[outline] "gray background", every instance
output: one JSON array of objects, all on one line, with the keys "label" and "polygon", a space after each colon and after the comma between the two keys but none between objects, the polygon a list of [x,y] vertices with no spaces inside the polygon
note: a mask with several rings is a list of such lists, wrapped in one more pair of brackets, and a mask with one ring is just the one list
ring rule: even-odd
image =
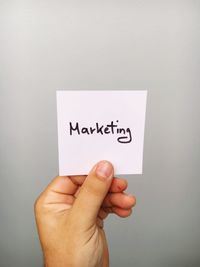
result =
[{"label": "gray background", "polygon": [[86,89],[90,90],[101,89],[148,89],[148,99],[144,154],[144,175],[127,176],[129,183],[129,191],[137,196],[137,205],[132,216],[127,219],[119,219],[113,215],[107,220],[106,227],[110,247],[111,267],[163,267],[184,266],[195,267],[200,266],[200,216],[199,212],[200,196],[199,166],[200,146],[199,142],[200,131],[199,120],[200,80],[199,76],[200,66],[200,1],[191,0],[155,1],[146,0],[142,1],[113,0],[89,1],[0,1],[0,176],[0,267],[33,267],[42,265],[42,258],[34,221],[33,204],[36,197],[58,172],[56,114],[56,104],[55,93],[56,89]]}]

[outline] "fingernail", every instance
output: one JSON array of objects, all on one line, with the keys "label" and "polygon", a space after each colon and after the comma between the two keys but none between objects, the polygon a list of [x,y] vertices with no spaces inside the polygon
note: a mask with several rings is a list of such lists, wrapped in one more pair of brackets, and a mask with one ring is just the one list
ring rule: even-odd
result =
[{"label": "fingernail", "polygon": [[107,161],[102,161],[98,163],[96,169],[96,175],[102,178],[106,179],[111,178],[113,173],[113,169],[112,164]]}]

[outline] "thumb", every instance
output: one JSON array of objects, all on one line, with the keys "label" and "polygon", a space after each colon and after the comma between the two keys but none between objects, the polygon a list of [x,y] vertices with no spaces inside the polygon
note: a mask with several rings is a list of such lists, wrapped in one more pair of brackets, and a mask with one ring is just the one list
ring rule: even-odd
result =
[{"label": "thumb", "polygon": [[88,227],[96,223],[96,219],[100,208],[105,197],[111,185],[114,172],[113,167],[111,163],[107,161],[101,161],[95,165],[90,172],[82,185],[79,193],[77,198],[74,203],[72,210],[72,214],[75,218],[75,221],[80,223],[83,227],[84,226]]}]

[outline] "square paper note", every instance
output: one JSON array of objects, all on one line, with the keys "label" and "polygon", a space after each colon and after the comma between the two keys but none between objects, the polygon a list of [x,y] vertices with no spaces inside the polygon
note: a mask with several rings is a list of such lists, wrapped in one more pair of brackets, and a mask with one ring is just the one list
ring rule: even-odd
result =
[{"label": "square paper note", "polygon": [[59,162],[59,175],[78,175],[87,174],[96,162],[103,160],[107,160],[113,163],[115,174],[142,174],[143,148],[145,121],[146,101],[147,91],[57,91],[57,108],[58,130]]}]

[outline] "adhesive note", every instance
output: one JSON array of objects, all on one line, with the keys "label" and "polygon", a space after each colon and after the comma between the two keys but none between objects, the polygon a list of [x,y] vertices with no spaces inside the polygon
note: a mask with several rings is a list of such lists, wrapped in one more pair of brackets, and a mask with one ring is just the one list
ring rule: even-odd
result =
[{"label": "adhesive note", "polygon": [[57,115],[58,137],[59,171],[59,176],[72,175],[83,175],[88,174],[94,164],[101,160],[107,160],[113,163],[115,175],[126,174],[142,174],[143,164],[143,151],[145,123],[147,91],[141,91],[137,90],[129,91],[111,91],[57,91]]}]

